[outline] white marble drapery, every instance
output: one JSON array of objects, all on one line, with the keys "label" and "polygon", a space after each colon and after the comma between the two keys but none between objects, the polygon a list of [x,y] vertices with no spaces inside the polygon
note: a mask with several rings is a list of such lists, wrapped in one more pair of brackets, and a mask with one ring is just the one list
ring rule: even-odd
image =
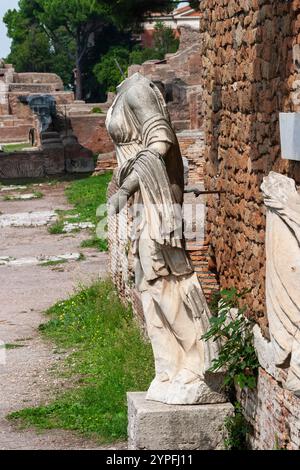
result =
[{"label": "white marble drapery", "polygon": [[[119,86],[117,96],[108,115],[106,125],[116,147],[119,165],[117,177],[121,193],[124,183],[130,194],[130,177],[135,188],[131,193],[135,193],[135,200],[142,204],[145,209],[134,237],[134,246],[136,283],[140,290],[147,327],[154,354],[156,375],[148,391],[147,398],[171,404],[186,404],[224,402],[226,397],[219,393],[219,380],[215,389],[209,373],[210,385],[206,383],[206,374],[218,352],[218,344],[212,341],[204,342],[201,338],[209,326],[210,312],[200,285],[186,254],[182,237],[177,239],[173,231],[183,221],[178,218],[178,205],[181,206],[183,198],[183,166],[177,138],[171,125],[164,100],[157,87],[147,79],[139,74],[135,74]],[[116,194],[113,202],[118,205]]]},{"label": "white marble drapery", "polygon": [[266,302],[270,336],[270,343],[263,339],[257,327],[255,331],[255,343],[261,365],[278,379],[276,368],[287,370],[287,378],[283,386],[300,396],[300,195],[297,190],[294,180],[284,175],[272,172],[265,178],[261,187],[264,194],[267,212],[266,229]]}]

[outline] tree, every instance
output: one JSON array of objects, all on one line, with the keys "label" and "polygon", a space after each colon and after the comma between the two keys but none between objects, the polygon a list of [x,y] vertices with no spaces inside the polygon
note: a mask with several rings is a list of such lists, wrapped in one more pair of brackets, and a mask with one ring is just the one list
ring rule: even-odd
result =
[{"label": "tree", "polygon": [[[89,49],[93,36],[97,35],[102,32],[109,23],[113,23],[120,28],[133,28],[140,22],[144,14],[150,11],[154,11],[170,10],[174,4],[171,0],[54,0],[19,0],[19,12],[22,17],[27,20],[29,25],[37,24],[42,31],[48,36],[52,44],[59,44],[58,30],[64,29],[65,31],[74,42],[76,46],[75,55],[76,87],[76,99],[82,99],[83,91],[83,63]],[[8,20],[11,11],[8,11],[6,18]],[[13,31],[9,26],[9,34]]]},{"label": "tree", "polygon": [[116,46],[110,48],[106,54],[102,56],[100,62],[95,65],[93,71],[95,76],[106,94],[109,91],[115,92],[117,86],[127,75],[128,66],[132,64],[142,64],[144,61],[152,59],[159,59],[157,51],[149,48],[145,49],[140,48],[134,48],[131,52],[128,46]]},{"label": "tree", "polygon": [[74,44],[66,34],[64,30],[58,30],[56,34],[59,41],[53,42],[37,22],[32,21],[24,15],[23,11],[9,10],[3,18],[8,30],[8,34],[12,39],[11,50],[6,60],[13,63],[17,72],[51,72],[59,74],[67,86],[72,82],[72,60],[69,59],[75,51]]},{"label": "tree", "polygon": [[128,66],[134,64],[141,64],[148,60],[155,59],[159,60],[163,59],[166,53],[174,53],[178,48],[179,40],[174,37],[174,33],[172,29],[167,27],[162,23],[156,23],[153,39],[154,44],[154,48],[143,48],[140,46],[131,47],[127,45],[111,47],[106,54],[102,56],[100,61],[95,66],[93,71],[99,83],[101,84],[105,91],[115,91],[116,87],[124,77],[119,68],[120,67],[124,75],[127,75]]},{"label": "tree", "polygon": [[117,46],[109,49],[109,51],[102,57],[100,62],[94,67],[94,73],[97,79],[106,91],[115,91],[116,87],[122,79],[122,74],[116,63],[116,61],[124,72],[126,72],[128,67],[130,52],[128,47]]},{"label": "tree", "polygon": [[37,28],[30,28],[27,33],[26,37],[24,37],[22,41],[18,42],[13,41],[10,53],[6,60],[13,63],[17,72],[21,72],[26,69],[29,72],[48,72],[52,62],[51,59],[51,55],[49,41],[46,35]]},{"label": "tree", "polygon": [[175,38],[173,30],[169,27],[165,26],[163,22],[156,22],[154,29],[154,33],[153,37],[154,49],[157,50],[162,58],[167,53],[173,53],[177,51],[179,44],[179,39]]},{"label": "tree", "polygon": [[200,0],[190,0],[189,3],[191,7],[192,8],[196,10],[199,10],[200,6]]},{"label": "tree", "polygon": [[[82,63],[89,47],[89,43],[92,35],[102,30],[108,21],[108,12],[106,7],[103,3],[92,0],[33,0],[32,3],[33,8],[27,13],[38,22],[53,42],[58,42],[57,32],[61,27],[65,30],[75,43],[75,63],[76,99],[82,99],[83,82],[82,81]],[[20,8],[24,1],[20,0]]]}]

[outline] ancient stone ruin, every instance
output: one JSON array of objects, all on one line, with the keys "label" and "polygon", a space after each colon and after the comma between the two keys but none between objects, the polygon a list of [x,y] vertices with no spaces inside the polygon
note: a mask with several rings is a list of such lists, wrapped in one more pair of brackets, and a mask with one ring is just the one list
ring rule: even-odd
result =
[{"label": "ancient stone ruin", "polygon": [[[278,113],[300,113],[299,27],[300,7],[298,0],[271,2],[267,0],[259,1],[205,0],[200,3],[200,33],[184,30],[179,51],[161,61],[152,61],[130,69],[129,74],[140,73],[153,81],[164,95],[183,155],[187,157],[189,164],[189,185],[199,184],[207,193],[203,201],[207,210],[203,219],[206,235],[198,243],[196,234],[186,243],[187,249],[192,245],[191,258],[208,301],[213,290],[235,288],[239,290],[248,289],[245,301],[247,316],[255,321],[254,342],[260,365],[256,388],[237,391],[244,415],[251,429],[248,436],[248,444],[254,449],[299,449],[299,415],[300,409],[299,386],[299,317],[299,200],[300,170],[299,162],[282,154]],[[131,302],[138,318],[142,321],[143,309],[140,296],[133,282],[132,262],[133,258],[125,220],[110,218],[109,230],[111,273],[121,295]],[[133,415],[139,404],[141,398],[137,396],[131,404]],[[110,187],[110,196],[116,192],[117,186],[114,180]]]},{"label": "ancient stone ruin", "polygon": [[[56,74],[42,73],[16,73],[11,65],[3,63],[0,72],[0,144],[19,143],[32,143],[32,148],[6,154],[1,152],[0,167],[0,176],[4,179],[24,177],[38,177],[63,173],[92,172],[94,168],[94,154],[112,152],[112,145],[104,126],[105,114],[110,103],[96,104],[88,104],[74,100],[74,92],[65,90],[61,80]],[[100,113],[91,112],[96,108]]]},{"label": "ancient stone ruin", "polygon": [[[177,53],[168,55],[164,61],[149,61],[140,66],[136,65],[129,68],[129,77],[138,72],[150,79],[156,84],[162,92],[165,99],[172,124],[175,128],[182,155],[188,160],[188,177],[186,184],[190,187],[196,187],[203,190],[204,138],[202,127],[203,115],[201,106],[202,100],[202,86],[198,84],[201,71],[201,59],[199,55],[200,41],[199,33],[189,28],[181,28],[181,43]],[[110,262],[111,275],[121,295],[132,302],[139,318],[144,318],[139,294],[129,281],[133,275],[130,260],[126,254],[126,247],[128,243],[127,227],[126,223],[119,219],[118,221],[113,220],[109,226]],[[210,268],[209,246],[207,238],[200,233],[202,229],[201,223],[198,228],[192,227],[187,227],[186,240],[186,247],[193,262],[205,295],[208,300],[212,292],[218,288],[214,267]],[[202,198],[197,198],[191,193],[185,193],[184,200],[190,205],[192,213],[201,212],[204,208]],[[114,179],[109,188],[109,196],[113,195],[116,190]],[[98,168],[104,169],[100,155],[98,162]],[[115,156],[111,166],[116,166]]]}]

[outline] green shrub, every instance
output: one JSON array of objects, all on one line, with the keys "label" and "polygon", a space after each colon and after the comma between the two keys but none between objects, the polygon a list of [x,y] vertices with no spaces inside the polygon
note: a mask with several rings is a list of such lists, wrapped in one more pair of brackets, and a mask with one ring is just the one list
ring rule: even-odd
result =
[{"label": "green shrub", "polygon": [[[246,387],[255,388],[256,382],[257,372],[259,365],[255,350],[253,345],[252,322],[246,318],[245,314],[247,307],[240,305],[240,302],[249,291],[245,290],[239,293],[234,288],[230,290],[224,290],[220,292],[218,301],[214,300],[213,305],[215,309],[217,304],[217,316],[210,318],[210,328],[203,336],[204,340],[212,339],[221,341],[221,346],[218,358],[213,360],[213,364],[210,370],[214,373],[224,367],[225,373],[224,385],[229,386],[236,384],[242,388]],[[236,312],[231,319],[230,313],[231,309],[236,309]]]},{"label": "green shrub", "polygon": [[251,431],[251,427],[247,422],[243,414],[241,405],[237,402],[235,405],[235,411],[234,415],[226,418],[225,423],[225,428],[227,432],[227,436],[224,442],[226,449],[231,450],[243,450],[247,449],[247,434]]},{"label": "green shrub", "polygon": [[99,107],[93,107],[91,111],[92,113],[101,114],[103,113],[102,109]]}]

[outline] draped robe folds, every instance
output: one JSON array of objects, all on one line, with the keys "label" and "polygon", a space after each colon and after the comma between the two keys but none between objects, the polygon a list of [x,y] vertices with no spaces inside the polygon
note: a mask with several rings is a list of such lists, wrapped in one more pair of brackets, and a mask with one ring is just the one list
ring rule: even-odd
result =
[{"label": "draped robe folds", "polygon": [[266,298],[270,337],[274,355],[275,366],[287,369],[288,373],[285,387],[300,396],[300,195],[297,191],[294,180],[271,171],[269,176],[265,178],[262,187],[265,197],[265,204],[267,208],[266,260]]},{"label": "draped robe folds", "polygon": [[[115,144],[118,163],[117,182],[120,187],[133,172],[138,176],[139,188],[135,195],[135,206],[142,205],[142,211],[132,233],[132,243],[135,260],[135,272],[136,284],[141,293],[148,333],[151,340],[155,360],[156,378],[164,375],[163,381],[172,387],[172,381],[179,381],[180,373],[184,369],[193,373],[201,381],[218,353],[218,344],[210,340],[205,342],[199,338],[208,330],[210,313],[201,287],[185,251],[182,233],[183,166],[177,138],[172,128],[163,98],[156,86],[139,74],[135,74],[120,87],[115,101],[108,113],[106,126]],[[136,87],[143,93],[150,95],[152,115],[140,123],[134,108],[144,105],[134,99]],[[163,156],[154,150],[152,144],[158,142],[167,143],[169,150]],[[158,401],[172,402],[167,393],[165,397],[158,397]]]}]

